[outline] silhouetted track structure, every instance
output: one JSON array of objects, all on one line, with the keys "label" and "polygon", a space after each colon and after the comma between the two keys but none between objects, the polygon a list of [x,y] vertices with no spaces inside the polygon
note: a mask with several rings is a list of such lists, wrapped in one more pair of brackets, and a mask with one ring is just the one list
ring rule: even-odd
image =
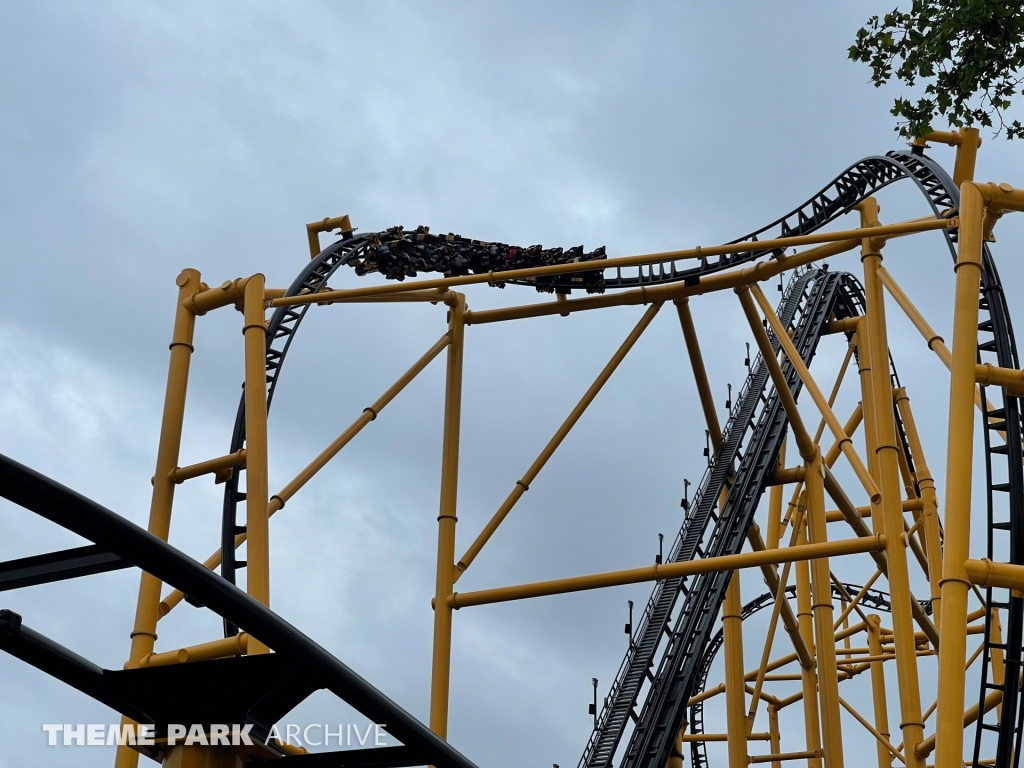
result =
[{"label": "silhouetted track structure", "polygon": [[[686,702],[703,688],[699,666],[724,594],[725,579],[713,573],[701,587],[658,582],[640,624],[638,646],[630,648],[612,684],[579,765],[594,768],[612,765],[620,741],[631,719],[636,725],[620,765],[653,768],[664,765],[674,748],[674,740],[683,720]],[[927,156],[893,151],[884,157],[870,157],[852,166],[808,202],[776,222],[735,242],[806,234],[849,212],[862,200],[886,186],[905,179],[913,180],[937,215],[955,216],[959,200],[958,190],[944,170]],[[992,409],[984,431],[989,513],[988,557],[996,559],[996,537],[1008,539],[1008,562],[1024,565],[1024,482],[1021,453],[1022,435],[1018,398],[1005,396],[1000,388],[983,388],[997,392],[1002,403]],[[974,760],[979,761],[985,732],[997,733],[997,766],[1018,765],[1024,711],[1019,711],[1020,685],[995,683],[990,675],[993,645],[1005,653],[1006,681],[1020,679],[1024,601],[1003,590],[989,588],[989,602],[1008,611],[1005,641],[994,644],[986,631],[980,702],[991,690],[1003,690],[1002,717],[998,725],[979,717]],[[727,531],[703,547],[685,551],[688,557],[736,554],[743,548],[745,532],[773,470],[784,433],[785,416],[776,402],[774,419],[757,424],[766,435],[754,434],[748,444],[763,452],[747,465],[747,480],[742,460],[737,481],[746,480],[743,497],[735,503],[732,491],[720,517],[713,518],[718,530]],[[980,309],[989,316],[979,324],[979,353],[993,354],[997,366],[1016,369],[1019,364],[1006,297],[989,246],[985,245]],[[701,263],[700,267],[683,271],[671,262],[607,280],[607,286],[624,287],[674,280],[689,280],[764,256],[766,252],[752,252]],[[719,489],[698,499],[683,522],[677,541],[696,531],[704,532],[725,480],[738,456],[739,441],[715,457],[700,486]],[[833,305],[838,317],[858,315],[864,303],[855,280],[847,275],[844,300]],[[724,430],[731,435],[744,431],[751,418],[745,406],[753,406],[753,400],[741,396]],[[680,594],[684,602],[672,631],[667,630],[673,604]],[[766,382],[759,369],[747,379],[743,394]],[[812,355],[823,328],[820,321],[805,345]],[[644,679],[651,681],[639,716],[634,712]],[[956,229],[944,232],[955,262]],[[780,320],[793,321],[786,300],[779,309]],[[656,674],[650,673],[659,649],[664,649]],[[992,434],[1002,432],[1006,436],[993,445]],[[800,385],[789,368],[796,396]]]}]

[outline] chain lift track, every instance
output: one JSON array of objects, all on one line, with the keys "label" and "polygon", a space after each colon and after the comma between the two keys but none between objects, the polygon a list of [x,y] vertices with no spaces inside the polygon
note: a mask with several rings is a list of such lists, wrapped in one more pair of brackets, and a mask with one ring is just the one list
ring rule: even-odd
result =
[{"label": "chain lift track", "polygon": [[[885,158],[869,158],[850,168],[804,207],[775,223],[785,233],[803,234],[822,224],[826,216],[845,211],[876,190],[904,178],[912,178],[928,200],[936,215],[953,215],[959,202],[958,189],[942,168],[925,156],[893,152]],[[993,387],[982,390],[997,392],[1003,401],[1002,407],[991,407],[984,428],[989,524],[987,557],[995,559],[995,536],[1008,537],[1009,563],[1024,563],[1024,478],[1022,472],[1020,412],[1017,398],[1005,396],[1002,389]],[[1003,685],[991,680],[991,654],[996,649],[1005,652],[1005,681],[1020,680],[1024,600],[1012,596],[1009,590],[996,590],[1004,595],[998,602],[991,587],[988,596],[991,606],[1007,610],[1006,634],[1003,643],[992,642],[991,613],[987,618],[979,703],[991,690],[1003,690],[1002,717],[998,723],[979,717],[973,762],[978,765],[984,732],[998,733],[996,765],[1018,767],[1024,711],[1019,707],[1020,685]],[[639,669],[648,656],[630,648],[616,676],[595,729],[580,761],[580,767],[595,768],[611,765],[617,745],[628,722],[619,712],[624,709],[623,693],[636,678],[650,678],[652,692],[666,686],[660,677],[673,667],[664,661],[658,676],[651,676],[650,667]],[[983,251],[984,268],[979,308],[990,316],[979,323],[979,353],[995,353],[997,366],[1017,368],[1018,360],[1008,308],[992,255],[986,244]],[[668,724],[650,725],[634,714],[635,698],[624,708],[637,722],[632,741],[623,759],[623,765],[662,765],[671,753],[674,737],[682,721],[682,710],[672,709],[676,716]],[[828,194],[837,191],[848,200],[853,189],[858,198],[841,209]],[[645,737],[648,762],[639,762],[634,742]],[[684,522],[680,535],[694,522],[700,526],[700,510],[695,507]],[[913,461],[898,414],[896,421],[908,461]],[[956,230],[949,230],[945,235],[955,261]],[[632,279],[650,279],[673,273],[665,268]],[[700,607],[714,617],[725,591],[720,590],[717,605]],[[1005,481],[993,481],[997,466],[1005,466]],[[741,551],[743,539],[738,537],[735,549],[710,554],[733,554]],[[644,727],[661,727],[656,737],[642,735]],[[993,433],[1005,432],[1005,440],[993,446]],[[690,697],[703,688],[703,680],[684,695]],[[640,645],[650,632],[642,621]],[[736,456],[726,453],[721,459],[730,465]],[[656,587],[648,607],[661,595]],[[774,464],[767,464],[760,471],[770,473]],[[731,429],[735,414],[731,414],[726,428]],[[664,612],[664,620],[667,633],[668,612]],[[719,270],[722,259],[711,267]],[[997,507],[1003,514],[995,520]]]},{"label": "chain lift track", "polygon": [[[719,572],[697,575],[683,591],[683,602],[646,700],[641,710],[621,764],[646,768],[665,765],[674,748],[674,743],[695,686],[704,649],[709,642],[730,575]],[[706,537],[705,556],[713,557],[740,552],[762,494],[767,486],[785,436],[788,423],[781,403],[774,389],[769,395],[745,450],[720,516]],[[826,324],[834,314],[841,318],[859,314],[847,294],[852,282],[847,274],[813,270],[814,279],[792,339],[805,363],[810,363]],[[783,370],[793,396],[798,395],[804,384],[787,360]]]},{"label": "chain lift track", "polygon": [[[724,634],[721,627],[705,648],[698,668],[693,694],[705,691],[710,668],[723,643]],[[866,589],[858,601],[861,606],[891,613],[891,596],[882,590]],[[704,700],[700,699],[689,706],[688,728],[692,734],[703,733],[703,714]],[[769,591],[744,606],[741,614],[744,619],[773,604],[773,593]],[[894,416],[911,475],[916,477],[914,462],[899,411],[894,408]],[[691,760],[694,768],[707,768],[706,742],[694,741],[690,743]],[[842,589],[834,582],[831,586],[833,598],[841,601],[861,592],[862,586],[846,583],[842,584]],[[890,357],[891,376],[897,389],[899,384],[894,364]],[[920,604],[927,614],[931,614],[931,600],[921,600]],[[786,588],[787,599],[795,597],[797,588],[792,585]],[[858,293],[857,300],[862,300]]]},{"label": "chain lift track", "polygon": [[[30,629],[12,611],[0,611],[0,648],[140,722],[185,722],[252,722],[264,730],[312,692],[325,687],[377,722],[386,722],[405,745],[381,758],[395,765],[428,764],[472,768],[472,764],[441,738],[264,605],[234,586],[238,569],[247,565],[235,557],[236,536],[247,531],[237,523],[244,465],[235,467],[226,481],[223,500],[220,577],[153,534],[13,460],[0,456],[0,495],[90,540],[94,545],[0,564],[0,589],[12,589],[135,565],[223,617],[225,637],[235,637],[241,626],[277,653],[226,657],[179,666],[104,670]],[[617,757],[624,768],[662,768],[671,755],[691,697],[703,688],[723,634],[713,632],[731,573],[721,571],[658,581],[599,716],[578,768],[611,768]],[[386,275],[400,279],[413,269],[460,274],[502,269],[508,264],[582,264],[578,273],[508,282],[563,294],[582,288],[591,293],[680,282],[695,287],[706,276],[784,252],[769,248],[713,257],[628,268],[601,268],[604,250],[521,248],[395,228],[382,233],[356,234],[350,231],[311,259],[283,296],[320,294],[340,267],[348,265],[363,273],[384,264]],[[766,362],[758,357],[732,408],[719,445],[687,510],[667,562],[739,554],[784,442],[789,424],[777,391],[770,387]],[[981,750],[995,740],[995,766],[1018,768],[1024,730],[1021,689],[1024,600],[1003,587],[988,587],[973,768],[981,768]],[[732,243],[809,235],[853,210],[860,202],[897,181],[912,179],[939,218],[958,215],[959,190],[943,169],[917,149],[861,159],[795,211]],[[1000,387],[981,387],[987,491],[987,554],[991,559],[1024,566],[1024,475],[1020,403]],[[862,289],[854,276],[823,267],[795,271],[777,312],[801,359],[809,365],[830,320],[857,317],[866,307]],[[1019,371],[1019,362],[1006,298],[988,245],[982,247],[978,360]],[[278,307],[266,327],[265,384],[268,410],[293,339],[311,303]],[[231,437],[231,455],[246,447],[244,392]],[[787,357],[781,371],[795,400],[804,384]],[[912,471],[914,458],[897,411],[897,435]],[[217,695],[205,702],[194,699],[199,675]],[[885,611],[886,593],[868,590],[861,600]],[[745,606],[744,617],[772,603],[770,593]],[[693,742],[694,768],[707,768],[702,743]],[[944,235],[955,261],[958,230],[945,228]],[[690,726],[701,729],[703,708],[690,708]],[[260,381],[261,340],[255,348],[255,381]],[[982,706],[992,692],[999,692],[1000,708]],[[1006,624],[999,635],[995,608],[1005,612]],[[377,757],[359,753],[357,764],[372,764]],[[313,763],[290,755],[282,765]],[[780,342],[769,332],[772,349],[778,352]]]},{"label": "chain lift track", "polygon": [[[629,719],[636,719],[635,706],[645,680],[653,680],[650,670],[663,637],[667,633],[671,614],[680,593],[685,594],[687,590],[683,579],[669,579],[657,583],[641,617],[636,635],[621,665],[580,763],[580,767],[609,765]],[[700,546],[708,524],[719,520],[715,512],[720,495],[734,476],[735,462],[741,453],[744,438],[754,421],[755,410],[762,400],[769,373],[759,354],[742,388],[724,431],[722,445],[709,464],[690,503],[690,511],[671,548],[666,562],[681,562],[704,556],[705,552]],[[780,304],[778,315],[787,326],[791,325],[815,273],[807,272],[792,279]]]},{"label": "chain lift track", "polygon": [[[859,202],[897,181],[912,179],[938,216],[954,216],[960,196],[955,184],[937,163],[915,150],[865,158],[853,165],[800,207],[766,226],[732,242],[755,242],[761,239],[811,234],[853,209]],[[646,679],[654,690],[661,690],[666,684],[650,672],[667,628],[680,586],[671,581],[658,583],[641,619],[637,640],[624,657],[579,765],[593,768],[610,765],[629,720],[637,718],[635,706]],[[1024,480],[1021,469],[1021,425],[1018,401],[996,387],[984,388],[988,399],[997,389],[1002,407],[993,407],[984,433],[990,519],[989,557],[998,535],[1008,539],[1009,563],[1024,564]],[[704,533],[720,491],[733,468],[756,405],[765,401],[766,371],[759,365],[745,384],[727,423],[722,453],[706,472],[670,554],[671,562],[711,555],[695,538]],[[979,324],[979,353],[995,354],[997,366],[1019,368],[1010,315],[994,261],[986,244],[983,254],[984,270],[979,308],[990,316]],[[619,289],[681,281],[697,284],[701,277],[778,253],[765,250],[702,259],[697,267],[683,269],[674,261],[603,275],[603,289]],[[343,265],[359,263],[373,247],[375,235],[347,234],[315,257],[287,290],[286,297],[325,290],[329,278]],[[979,718],[975,755],[977,761],[984,731],[998,732],[997,765],[1018,766],[1024,709],[1019,709],[1020,687],[1012,684],[1005,689],[1002,710],[1020,717],[1003,716],[1000,726]],[[270,319],[267,346],[267,395],[269,408],[287,351],[309,305],[279,308]],[[993,606],[1007,609],[1006,638],[997,648],[1005,652],[1006,680],[1019,679],[1021,666],[1021,640],[1024,633],[1024,601],[1010,596],[1008,590],[996,590],[1006,597]],[[225,483],[222,533],[223,549],[222,576],[234,583],[235,570],[245,564],[234,559],[234,536],[245,529],[237,524],[236,505],[246,497],[238,490],[242,467]],[[643,754],[652,754],[650,766],[667,756],[678,723],[637,724],[635,742],[648,726],[656,729],[657,736],[644,736]],[[780,308],[780,319],[791,324],[796,308],[792,303],[812,281],[810,271],[791,284]],[[988,642],[983,656],[982,701],[988,691],[1004,687],[990,680],[992,642]],[[244,394],[237,413],[230,452],[244,447]],[[579,279],[568,276],[555,281],[556,290],[566,293],[579,285]],[[633,766],[640,757],[639,746],[631,743],[623,764]],[[943,231],[955,260],[956,229]],[[673,696],[673,720],[681,721],[684,708]],[[992,445],[992,431],[1006,433],[1004,444]],[[845,281],[847,301],[860,291]],[[751,487],[763,489],[765,478],[751,478]],[[1005,482],[991,480],[1005,464]],[[743,536],[730,536],[736,551],[742,546]],[[771,472],[772,462],[759,463],[761,473]],[[699,649],[690,649],[685,658],[700,658]],[[226,637],[238,630],[225,620]],[[724,581],[712,591],[721,598]],[[718,605],[705,607],[713,618]],[[529,280],[516,283],[542,288]],[[994,519],[999,507],[1004,519]],[[827,282],[840,280],[832,274]]]}]

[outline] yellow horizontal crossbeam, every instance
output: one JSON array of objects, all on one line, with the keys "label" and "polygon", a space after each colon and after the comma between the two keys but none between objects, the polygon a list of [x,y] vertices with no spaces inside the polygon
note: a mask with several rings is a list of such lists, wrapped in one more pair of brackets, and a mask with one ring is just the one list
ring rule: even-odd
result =
[{"label": "yellow horizontal crossbeam", "polygon": [[454,593],[447,598],[449,607],[458,608],[574,592],[643,582],[685,577],[703,573],[728,571],[765,565],[884,551],[888,539],[883,533],[874,536],[795,546],[637,568],[464,593]]},{"label": "yellow horizontal crossbeam", "polygon": [[138,664],[142,667],[151,667],[209,660],[246,654],[248,644],[248,636],[245,632],[235,636],[217,640],[168,652],[150,654],[142,658]]},{"label": "yellow horizontal crossbeam", "polygon": [[975,365],[977,383],[985,386],[992,385],[1006,388],[1009,395],[1016,396],[1024,396],[1024,370],[1011,369],[994,366],[988,363]]},{"label": "yellow horizontal crossbeam", "polygon": [[241,309],[246,285],[249,278],[238,278],[232,281],[226,281],[216,288],[207,288],[184,299],[183,306],[194,314],[201,316],[214,309],[232,304]]},{"label": "yellow horizontal crossbeam", "polygon": [[998,563],[985,558],[980,560],[968,559],[964,565],[968,577],[973,584],[982,587],[998,587],[1024,591],[1024,566],[1005,563]]},{"label": "yellow horizontal crossbeam", "polygon": [[821,758],[823,754],[822,750],[809,750],[807,751],[749,756],[748,759],[749,764],[756,764],[780,761],[792,761],[816,758]]},{"label": "yellow horizontal crossbeam", "polygon": [[186,480],[212,473],[218,475],[218,482],[222,482],[223,471],[245,465],[246,455],[245,449],[239,449],[237,452],[220,457],[184,467],[175,468],[168,473],[169,478],[176,484],[182,483]]},{"label": "yellow horizontal crossbeam", "polygon": [[[590,271],[644,266],[678,260],[707,258],[754,251],[781,250],[808,245],[842,242],[858,243],[866,236],[863,228],[757,241],[751,241],[615,258],[589,262],[561,264],[416,281],[323,292],[275,299],[268,302],[271,307],[290,306],[409,291],[511,281]],[[936,219],[911,221],[871,228],[870,236],[876,238],[891,237],[958,226],[958,219]],[[198,305],[203,294],[197,294],[193,303]],[[570,302],[563,302],[561,309],[565,310]]]}]

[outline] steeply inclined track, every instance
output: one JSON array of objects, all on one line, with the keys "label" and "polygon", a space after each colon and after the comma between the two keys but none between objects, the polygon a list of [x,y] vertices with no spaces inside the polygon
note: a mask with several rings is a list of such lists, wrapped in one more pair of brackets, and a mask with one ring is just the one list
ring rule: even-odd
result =
[{"label": "steeply inclined track", "polygon": [[[621,664],[580,762],[580,768],[610,767],[630,720],[637,723],[621,761],[623,766],[663,767],[688,700],[699,680],[697,667],[712,639],[711,626],[720,607],[725,581],[713,574],[684,585],[677,580],[657,583],[638,628],[637,639]],[[669,555],[672,561],[737,552],[771,469],[787,424],[760,361],[749,376],[725,427],[725,443],[703,479]],[[955,216],[960,193],[944,170],[924,154],[896,151],[860,160],[791,213],[733,243],[814,233],[850,211],[863,199],[896,182],[911,179],[938,216]],[[1022,472],[1020,407],[1018,400],[991,386],[984,393],[990,411],[984,432],[989,508],[989,555],[1024,565],[1024,477]],[[810,269],[792,281],[779,309],[781,320],[789,326],[796,320],[801,353],[812,357],[822,326],[831,313],[857,313],[862,303],[855,279],[839,274]],[[606,270],[595,280],[596,269],[545,282],[511,281],[545,290],[611,290],[681,281],[696,282],[703,276],[775,254],[766,249],[693,261],[667,262],[638,268]],[[984,319],[979,323],[979,357],[1006,368],[1020,368],[1008,308],[994,260],[986,244],[980,304]],[[305,267],[285,294],[291,296],[324,290],[329,278],[343,265],[362,265],[387,234],[348,235],[327,247]],[[978,762],[984,738],[996,738],[997,766],[1018,765],[1024,716],[1018,683],[1003,689],[1002,721],[995,723],[995,710],[978,722],[974,762]],[[985,647],[980,696],[1004,687],[992,681],[992,650],[1004,651],[1007,681],[1020,680],[1024,601],[996,588],[987,595],[994,605],[1006,610],[1003,642]],[[279,308],[270,319],[267,352],[267,394],[269,407],[288,349],[309,306]],[[239,491],[240,470],[225,484],[222,535],[224,558],[221,575],[233,582],[236,568],[233,541],[239,531],[236,508],[245,495]],[[238,410],[230,453],[244,446],[244,396]],[[720,514],[715,511],[721,488],[733,472],[736,486]],[[668,629],[673,607],[680,593],[685,597],[673,630]],[[956,230],[943,230],[955,260]],[[596,251],[584,258],[599,259],[604,254]],[[744,444],[745,436],[756,420],[754,432]],[[794,392],[800,386],[789,370]],[[227,621],[226,635],[237,630]]]}]

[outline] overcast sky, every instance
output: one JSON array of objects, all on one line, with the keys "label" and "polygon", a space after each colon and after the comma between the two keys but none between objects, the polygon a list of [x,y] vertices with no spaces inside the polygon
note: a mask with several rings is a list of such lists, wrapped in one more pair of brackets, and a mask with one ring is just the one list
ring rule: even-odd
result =
[{"label": "overcast sky", "polygon": [[[400,224],[525,245],[606,247],[613,256],[729,241],[786,213],[860,158],[900,147],[888,111],[896,91],[874,89],[845,53],[859,25],[888,6],[864,2],[618,3],[6,3],[0,7],[0,255],[5,301],[0,327],[0,450],[144,525],[147,517],[178,271],[194,266],[211,285],[260,270],[271,286],[287,286],[308,260],[303,224],[347,212],[364,232]],[[443,355],[272,522],[272,606],[418,717],[427,717],[443,374]],[[700,479],[704,428],[674,311],[664,310],[459,585],[465,590],[646,564],[679,527],[683,479]],[[599,677],[602,696],[625,651],[626,600],[644,604],[650,588],[642,586],[464,610],[455,615],[450,740],[480,766],[575,766],[590,731],[590,679]],[[639,317],[637,307],[468,330],[457,551],[465,549]],[[336,307],[312,309],[290,354],[271,417],[271,491],[284,485],[445,331],[443,307]],[[125,571],[3,594],[0,600],[33,627],[108,668],[119,668],[127,654],[139,575]],[[42,723],[112,722],[111,711],[10,657],[0,655],[0,766],[110,766],[110,750],[46,748]],[[181,465],[227,451],[242,375],[241,317],[225,309],[198,321]],[[893,308],[890,339],[943,487],[947,375]],[[889,245],[887,265],[948,340],[953,274],[939,235]],[[717,397],[742,382],[747,327],[731,293],[693,302]],[[179,487],[171,542],[201,560],[217,546],[221,489],[206,478]],[[0,506],[0,561],[76,545],[76,538],[6,503]],[[186,604],[160,624],[159,650],[217,638],[219,620]],[[985,135],[977,177],[1020,184],[1020,148]],[[1022,225],[1006,216],[996,251],[1010,297],[1021,283]],[[291,722],[363,722],[321,693],[290,716]],[[928,213],[914,190],[897,188],[882,195],[884,222]],[[468,290],[472,309],[544,299],[527,288]],[[834,339],[821,346],[822,381],[831,376],[845,349]],[[836,408],[848,412],[858,398],[851,382]],[[743,581],[745,601],[765,589],[753,576]],[[871,739],[850,719],[843,725],[870,750]],[[832,265],[859,272],[855,255]],[[951,168],[952,152],[940,146],[934,155]],[[760,647],[748,645],[747,665],[756,664]],[[803,749],[797,723],[791,748]],[[333,285],[358,283],[346,272]]]}]

